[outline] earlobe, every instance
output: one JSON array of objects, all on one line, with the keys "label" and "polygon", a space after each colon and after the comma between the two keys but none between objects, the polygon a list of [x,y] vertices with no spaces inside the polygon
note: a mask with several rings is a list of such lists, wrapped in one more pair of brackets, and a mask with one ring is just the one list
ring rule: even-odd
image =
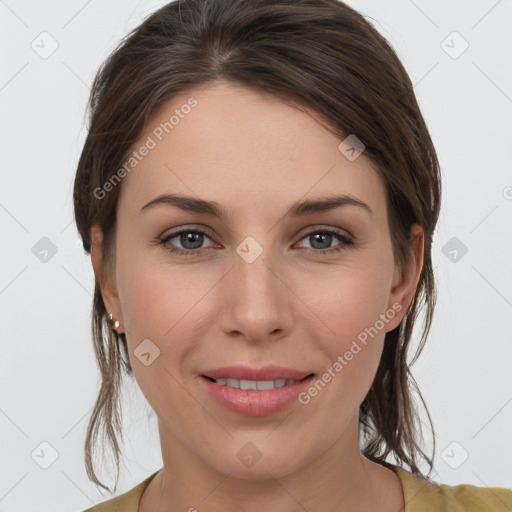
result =
[{"label": "earlobe", "polygon": [[395,267],[395,272],[393,278],[393,286],[389,297],[388,308],[392,308],[396,310],[400,303],[400,314],[395,317],[394,321],[388,330],[392,330],[399,325],[406,313],[412,301],[416,291],[423,265],[424,239],[424,231],[422,226],[418,224],[412,224],[409,240],[410,246],[410,253],[407,267],[402,274],[399,269]]},{"label": "earlobe", "polygon": [[[91,229],[91,261],[97,281],[99,285],[105,307],[113,316],[118,322],[123,323],[119,299],[114,275],[108,269],[104,267],[105,263],[103,260],[103,235],[101,229],[98,225],[94,225]],[[117,332],[123,332],[119,330]]]}]

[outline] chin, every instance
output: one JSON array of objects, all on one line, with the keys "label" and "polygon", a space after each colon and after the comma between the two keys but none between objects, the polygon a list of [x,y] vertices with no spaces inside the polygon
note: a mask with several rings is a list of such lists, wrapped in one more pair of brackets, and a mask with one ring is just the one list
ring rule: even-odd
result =
[{"label": "chin", "polygon": [[278,453],[276,447],[258,449],[252,443],[248,442],[240,450],[236,451],[230,456],[225,455],[221,458],[216,457],[210,461],[212,467],[216,470],[233,478],[244,480],[265,480],[284,477],[298,470],[306,461],[297,460],[297,450],[292,450],[286,451],[282,450]]}]

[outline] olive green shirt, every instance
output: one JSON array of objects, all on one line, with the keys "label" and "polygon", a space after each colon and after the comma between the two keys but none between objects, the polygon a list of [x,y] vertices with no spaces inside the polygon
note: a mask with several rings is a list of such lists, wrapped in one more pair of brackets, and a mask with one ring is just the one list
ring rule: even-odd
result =
[{"label": "olive green shirt", "polygon": [[[468,484],[461,484],[453,486],[435,483],[424,479],[393,465],[389,466],[398,476],[402,485],[405,501],[405,512],[512,512],[512,489],[497,487],[480,487]],[[132,489],[116,497],[112,498],[84,511],[85,512],[138,512],[139,503],[144,490],[160,469]]]}]

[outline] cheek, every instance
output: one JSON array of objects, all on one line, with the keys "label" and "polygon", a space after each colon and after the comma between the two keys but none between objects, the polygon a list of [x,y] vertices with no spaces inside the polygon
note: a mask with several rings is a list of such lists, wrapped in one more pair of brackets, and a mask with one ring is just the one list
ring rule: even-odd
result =
[{"label": "cheek", "polygon": [[[180,266],[170,264],[166,259],[165,250],[161,247],[150,246],[132,250],[128,257],[124,257],[118,264],[118,290],[126,329],[136,337],[151,338],[162,341],[168,337],[179,327],[182,320],[200,301],[205,292],[205,288],[208,284],[207,274],[196,269],[192,271]],[[136,246],[135,240],[132,247]],[[129,246],[130,242],[123,245]]]},{"label": "cheek", "polygon": [[172,411],[173,421],[193,415],[194,403],[181,384],[181,363],[196,344],[191,335],[195,333],[187,329],[189,320],[187,314],[194,314],[193,303],[198,301],[197,293],[177,291],[183,284],[178,272],[174,272],[172,276],[159,264],[153,265],[141,265],[126,266],[124,273],[119,267],[119,296],[126,326],[126,333],[129,355],[134,375],[143,394],[159,417],[165,417]]},{"label": "cheek", "polygon": [[331,398],[335,404],[344,403],[350,409],[356,408],[363,399],[372,383],[380,361],[385,336],[397,312],[386,310],[389,297],[389,288],[392,275],[392,260],[383,257],[379,262],[374,264],[370,262],[339,269],[328,276],[317,276],[314,289],[304,286],[300,292],[304,303],[310,305],[315,314],[310,316],[314,321],[309,322],[310,336],[318,347],[327,357],[328,362],[321,377],[332,390]]},{"label": "cheek", "polygon": [[[331,344],[338,345],[342,348],[366,329],[374,326],[386,309],[389,298],[391,275],[392,270],[383,265],[360,264],[340,268],[326,274],[319,273],[307,281],[315,285],[302,283],[298,289],[298,294],[304,303],[317,319],[321,329],[323,339],[329,339]],[[385,334],[385,330],[379,321],[378,326]]]},{"label": "cheek", "polygon": [[[215,316],[206,306],[210,303],[207,292],[215,286],[218,276],[210,271],[197,268],[193,269],[171,265],[160,257],[153,259],[146,249],[146,254],[137,254],[134,250],[130,256],[119,263],[118,270],[118,288],[127,340],[133,371],[148,401],[153,404],[159,395],[169,395],[188,404],[186,397],[181,397],[182,391],[176,383],[188,369],[183,367],[204,336],[208,325],[214,322]],[[145,360],[139,356],[144,353],[149,353]],[[154,249],[155,256],[158,249]]]},{"label": "cheek", "polygon": [[[302,398],[302,404],[311,402],[314,411],[318,412],[319,418],[324,418],[317,408],[321,407],[325,411],[329,411],[332,431],[340,431],[352,415],[356,413],[372,384],[380,362],[387,325],[381,318],[385,302],[374,287],[359,282],[357,289],[349,289],[339,290],[331,295],[332,301],[325,301],[325,315],[320,314],[329,330],[325,328],[310,334],[315,341],[316,349],[324,354],[325,365],[318,374],[317,379]],[[391,320],[390,314],[387,321]]]}]

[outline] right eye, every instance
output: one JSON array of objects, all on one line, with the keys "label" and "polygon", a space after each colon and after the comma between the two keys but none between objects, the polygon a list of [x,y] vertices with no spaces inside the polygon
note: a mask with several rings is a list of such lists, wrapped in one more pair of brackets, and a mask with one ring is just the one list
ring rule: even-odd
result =
[{"label": "right eye", "polygon": [[[162,239],[160,239],[160,243],[169,251],[181,255],[202,254],[205,248],[201,247],[205,238],[209,238],[207,234],[203,231],[195,229],[185,228],[171,233]],[[181,244],[183,248],[169,247],[167,245],[172,239],[177,239],[177,242],[172,242],[172,245]]]}]

